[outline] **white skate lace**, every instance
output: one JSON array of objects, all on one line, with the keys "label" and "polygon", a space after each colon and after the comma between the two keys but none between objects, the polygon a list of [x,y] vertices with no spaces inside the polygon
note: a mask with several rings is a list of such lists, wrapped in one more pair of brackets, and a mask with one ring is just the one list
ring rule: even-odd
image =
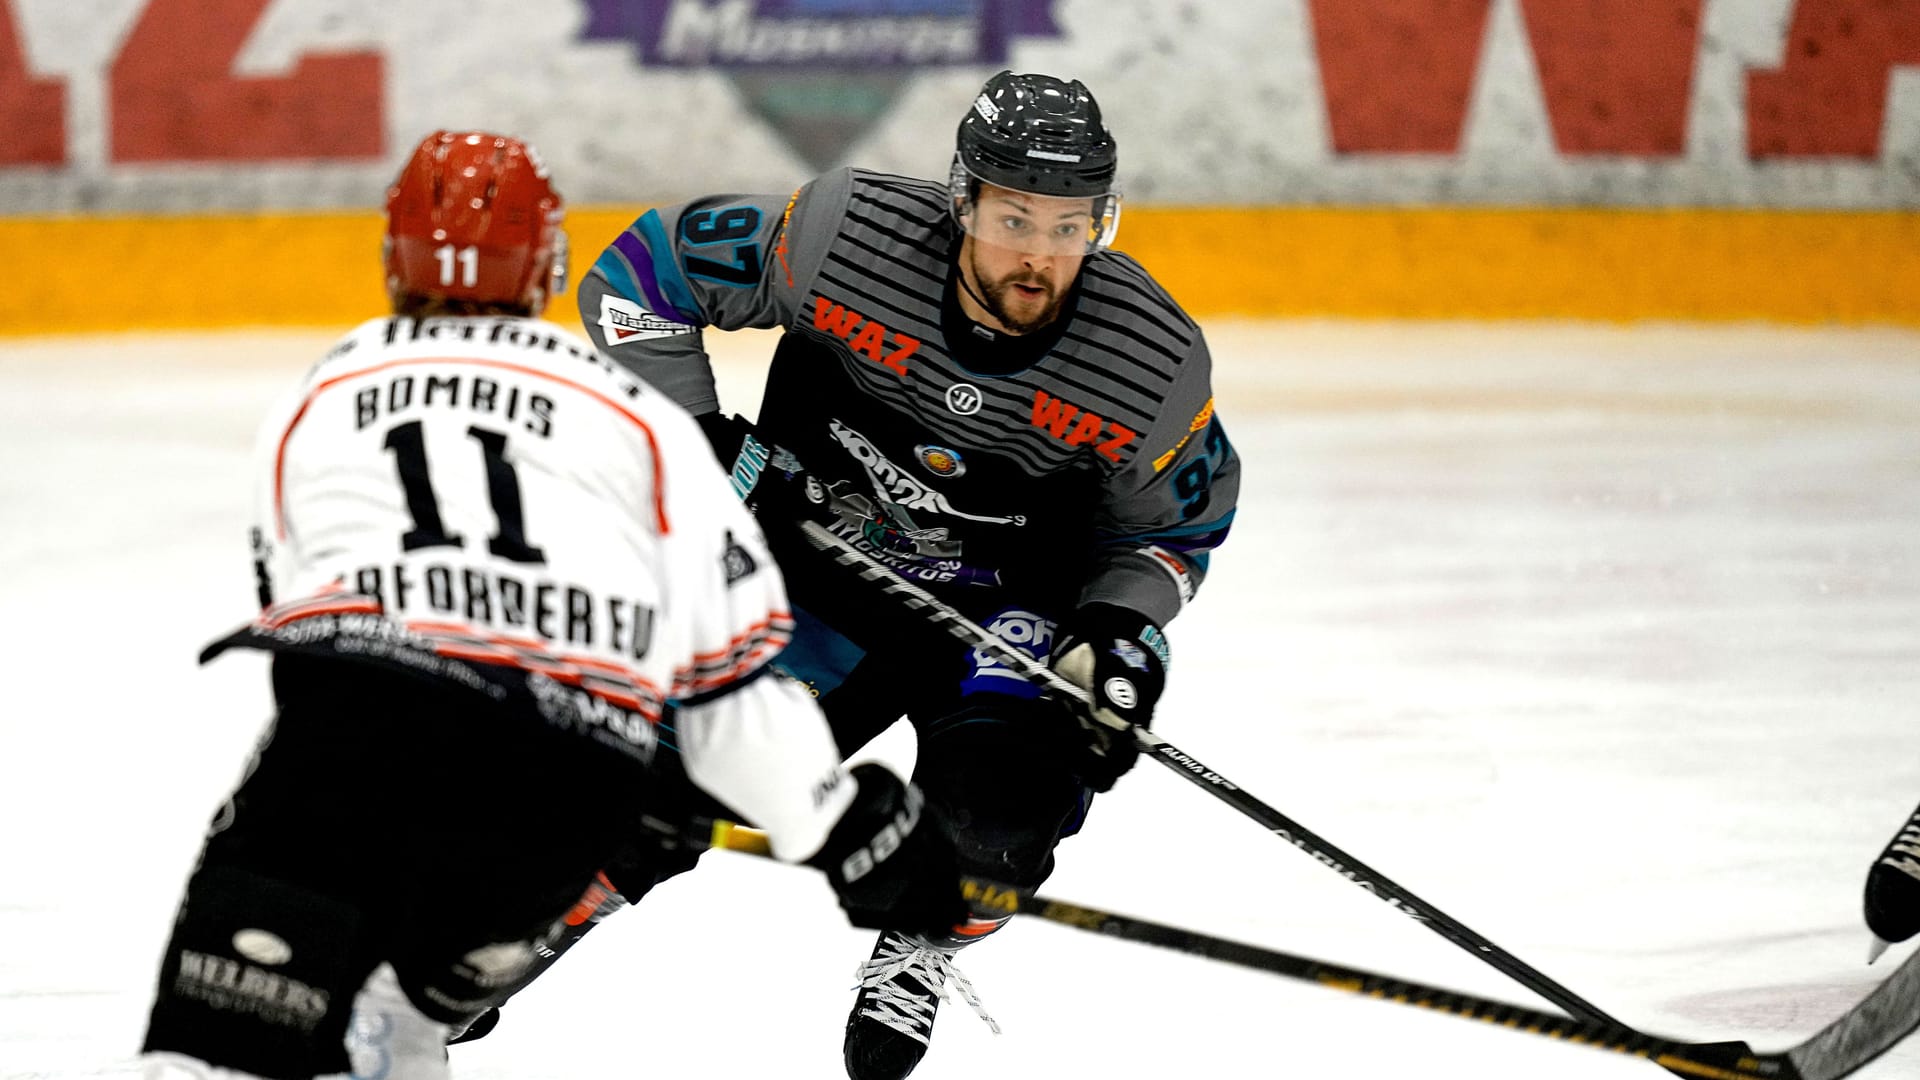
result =
[{"label": "white skate lace", "polygon": [[[945,998],[949,979],[972,1010],[997,1035],[1001,1031],[996,1021],[987,1013],[969,981],[953,963],[949,952],[919,944],[903,935],[884,933],[875,954],[855,971],[860,986],[871,992],[860,1014],[928,1045],[932,1024],[939,1001]],[[924,987],[924,993],[916,991],[901,978],[904,974]]]},{"label": "white skate lace", "polygon": [[1901,831],[1880,860],[1882,864],[1901,871],[1920,880],[1920,863],[1915,857],[1920,855],[1920,813],[1917,813]]}]

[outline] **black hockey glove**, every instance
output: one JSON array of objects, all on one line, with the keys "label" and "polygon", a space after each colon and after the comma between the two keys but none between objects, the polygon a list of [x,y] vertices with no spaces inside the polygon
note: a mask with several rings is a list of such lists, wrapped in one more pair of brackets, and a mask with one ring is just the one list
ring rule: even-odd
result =
[{"label": "black hockey glove", "polygon": [[969,908],[961,893],[961,874],[951,834],[924,801],[922,793],[882,766],[862,763],[851,771],[859,788],[854,801],[831,832],[825,846],[805,863],[825,872],[850,922],[857,927],[898,931],[930,938],[944,936],[968,918]]},{"label": "black hockey glove", "polygon": [[754,436],[754,427],[741,416],[714,411],[697,415],[695,420],[711,445],[716,458],[724,470],[733,471],[748,440]]},{"label": "black hockey glove", "polygon": [[783,520],[807,517],[811,508],[805,502],[819,503],[825,496],[809,499],[805,493],[810,490],[820,491],[819,484],[799,468],[799,463],[793,456],[761,438],[756,427],[737,414],[729,415],[714,411],[695,417],[722,467],[728,474],[736,495],[758,515]]},{"label": "black hockey glove", "polygon": [[1091,707],[1074,703],[1071,710],[1078,725],[1079,771],[1084,782],[1096,791],[1106,791],[1136,763],[1137,750],[1130,728],[1150,726],[1153,709],[1164,688],[1167,648],[1162,630],[1149,619],[1131,610],[1107,603],[1091,603],[1080,608],[1064,625],[1060,644],[1054,653],[1053,666],[1058,674],[1092,694]]}]

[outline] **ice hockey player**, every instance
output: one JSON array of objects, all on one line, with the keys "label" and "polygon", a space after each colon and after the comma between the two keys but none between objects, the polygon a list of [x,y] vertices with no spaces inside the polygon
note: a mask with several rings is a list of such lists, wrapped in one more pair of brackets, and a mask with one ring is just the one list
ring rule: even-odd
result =
[{"label": "ice hockey player", "polygon": [[144,1048],[148,1076],[305,1078],[347,1071],[394,1080],[445,1076],[448,1032],[494,1005],[525,971],[618,848],[642,848],[643,814],[671,823],[718,808],[765,828],[777,857],[821,868],[856,925],[929,933],[965,916],[954,853],[917,791],[876,765],[846,771],[824,717],[800,684],[769,672],[793,625],[781,579],[756,523],[735,497],[694,421],[665,397],[603,359],[589,343],[535,318],[563,287],[566,265],[561,199],[529,147],[497,134],[437,132],[420,143],[388,193],[385,267],[393,314],[354,329],[313,367],[261,429],[254,549],[263,611],[251,624],[207,649],[270,649],[277,716],[242,782],[215,819],[166,946]]},{"label": "ice hockey player", "polygon": [[[986,83],[961,120],[949,177],[941,183],[852,169],[827,172],[789,195],[716,195],[645,213],[601,254],[579,292],[582,319],[598,347],[695,414],[741,493],[756,509],[793,594],[798,631],[781,664],[816,691],[846,753],[904,715],[918,730],[915,780],[954,822],[967,871],[1028,887],[1049,876],[1058,839],[1079,829],[1091,791],[1107,791],[1136,758],[1128,725],[1147,725],[1163,688],[1169,648],[1162,629],[1191,598],[1233,517],[1240,467],[1212,403],[1209,355],[1200,329],[1137,262],[1111,249],[1121,215],[1116,146],[1087,87],[1045,75],[999,72]],[[957,950],[997,930],[1007,913],[985,904],[941,935],[880,934],[845,1030],[845,1062],[853,1080],[898,1080],[922,1060]],[[806,544],[793,522],[810,517],[1092,692],[1098,705],[1080,716],[988,656],[950,638]],[[755,423],[723,415],[701,333],[704,329],[781,328]]]},{"label": "ice hockey player", "polygon": [[1868,962],[1872,963],[1892,944],[1906,941],[1920,932],[1920,807],[1916,809],[1869,869],[1866,881],[1864,902],[1865,920],[1874,938],[1870,946]]}]

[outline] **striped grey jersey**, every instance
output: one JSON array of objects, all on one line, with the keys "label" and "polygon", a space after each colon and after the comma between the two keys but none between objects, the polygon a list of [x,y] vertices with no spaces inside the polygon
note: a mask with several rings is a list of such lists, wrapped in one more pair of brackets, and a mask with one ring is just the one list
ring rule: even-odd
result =
[{"label": "striped grey jersey", "polygon": [[1191,597],[1233,517],[1240,465],[1212,404],[1209,355],[1200,329],[1137,262],[1115,251],[1087,257],[1052,348],[1028,367],[999,377],[968,370],[951,346],[955,258],[961,240],[941,184],[859,170],[825,173],[790,196],[717,195],[646,213],[606,248],[579,289],[582,320],[600,348],[697,414],[719,408],[700,328],[783,328],[757,420],[761,438],[790,453],[830,494],[836,530],[887,556],[899,570],[959,597],[986,590],[1052,613],[1092,600],[1120,604],[1165,624]]}]

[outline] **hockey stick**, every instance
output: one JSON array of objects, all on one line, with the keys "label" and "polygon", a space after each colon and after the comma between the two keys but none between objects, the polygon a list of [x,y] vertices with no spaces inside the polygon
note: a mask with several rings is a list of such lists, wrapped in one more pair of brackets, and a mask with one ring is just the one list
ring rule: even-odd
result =
[{"label": "hockey stick", "polygon": [[[1782,1052],[1759,1053],[1742,1043],[1695,1044],[1648,1034],[1615,1022],[1571,1019],[1507,1003],[1225,939],[1195,931],[1040,896],[969,877],[962,884],[968,898],[1009,913],[1018,912],[1083,931],[1124,939],[1313,983],[1336,990],[1458,1016],[1548,1038],[1647,1059],[1679,1075],[1710,1080],[1839,1080],[1861,1068],[1920,1026],[1920,951],[1913,954],[1860,1002],[1818,1034]],[[706,846],[769,857],[763,832],[716,820]]]},{"label": "hockey stick", "polygon": [[[1268,805],[1148,729],[1136,726],[1130,730],[1137,746],[1144,753],[1407,916],[1470,953],[1573,1016],[1629,1030],[1625,1024]],[[804,521],[799,524],[809,542],[942,627],[958,639],[985,650],[1044,689],[1085,706],[1091,703],[1090,693],[1009,644],[817,522]],[[1738,1051],[1752,1053],[1745,1044],[1732,1044]]]}]

